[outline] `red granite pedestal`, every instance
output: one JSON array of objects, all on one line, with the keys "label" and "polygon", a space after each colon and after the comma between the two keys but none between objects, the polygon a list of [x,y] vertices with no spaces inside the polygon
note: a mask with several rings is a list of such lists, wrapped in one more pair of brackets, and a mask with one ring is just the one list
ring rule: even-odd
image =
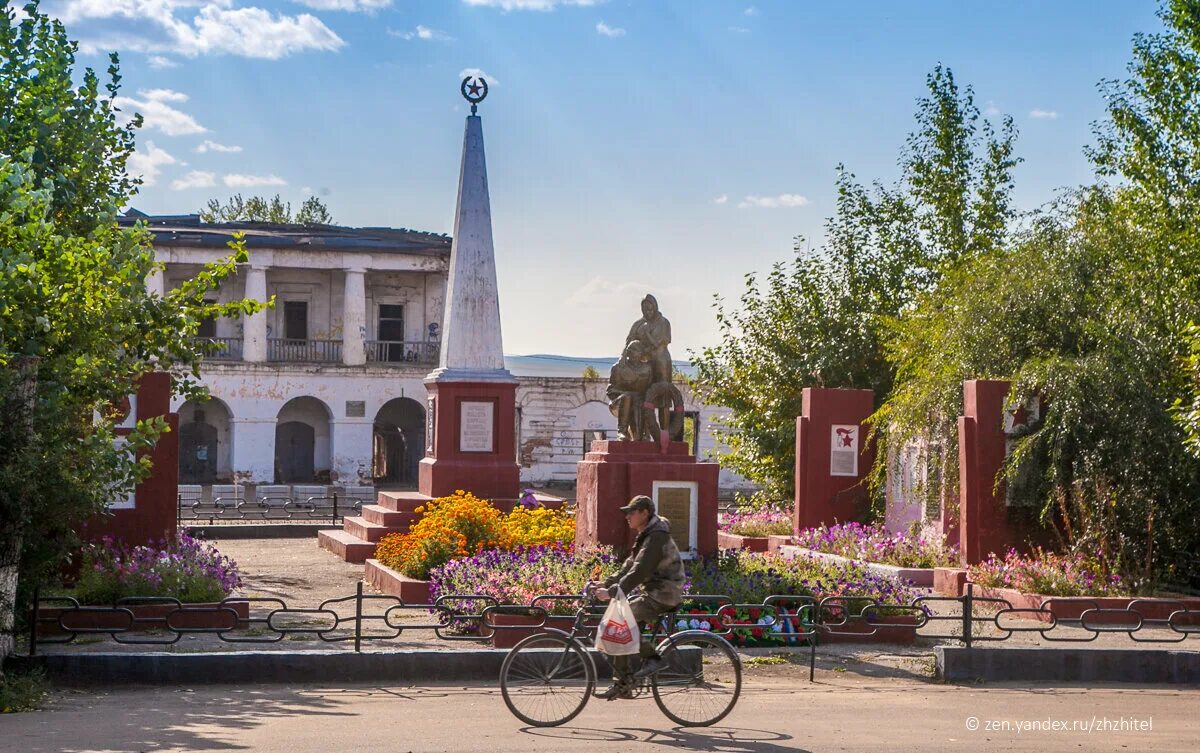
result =
[{"label": "red granite pedestal", "polygon": [[427,436],[427,456],[420,461],[418,488],[423,495],[436,498],[464,489],[484,499],[517,499],[520,494],[519,468],[516,462],[515,405],[516,382],[498,381],[473,382],[461,381],[427,382],[430,399],[428,419],[432,436]]},{"label": "red granite pedestal", "polygon": [[672,442],[664,447],[652,442],[625,442],[596,440],[577,468],[576,545],[595,544],[613,546],[620,552],[626,552],[632,543],[632,535],[619,508],[636,495],[643,494],[655,499],[660,514],[671,522],[672,532],[682,553],[704,556],[717,551],[717,496],[719,464],[710,462],[697,462],[685,442]]}]

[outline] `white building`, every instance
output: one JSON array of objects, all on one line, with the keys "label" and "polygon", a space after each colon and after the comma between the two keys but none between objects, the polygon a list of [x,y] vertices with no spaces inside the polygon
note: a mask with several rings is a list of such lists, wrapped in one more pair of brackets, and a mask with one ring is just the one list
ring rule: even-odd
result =
[{"label": "white building", "polygon": [[[176,401],[171,407],[180,413],[180,483],[292,483],[319,482],[416,486],[418,461],[425,455],[427,394],[423,379],[437,367],[451,240],[448,236],[400,229],[286,225],[264,223],[202,224],[196,216],[148,217],[132,212],[129,221],[144,220],[153,234],[156,259],[167,266],[146,284],[158,292],[169,290],[226,254],[234,232],[244,232],[250,260],[219,292],[219,301],[275,298],[274,308],[248,318],[206,322],[200,335],[225,345],[223,353],[206,361],[202,377],[213,398],[204,404]],[[527,362],[510,370],[518,377],[518,456],[523,483],[573,485],[576,464],[591,438],[615,437],[615,421],[605,401],[606,368],[600,380],[584,380],[581,369],[573,376],[545,376]],[[685,404],[701,455],[710,455],[716,444],[709,429],[721,411],[697,404],[684,388]],[[722,472],[722,487],[743,488],[747,484],[734,474]]]}]

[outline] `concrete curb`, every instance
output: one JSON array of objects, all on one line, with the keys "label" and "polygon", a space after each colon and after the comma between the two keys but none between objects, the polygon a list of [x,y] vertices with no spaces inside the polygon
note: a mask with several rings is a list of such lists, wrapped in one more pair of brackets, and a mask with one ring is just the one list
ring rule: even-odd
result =
[{"label": "concrete curb", "polygon": [[341,524],[324,523],[274,523],[252,524],[208,524],[204,523],[190,524],[183,522],[179,528],[186,528],[192,536],[205,539],[251,539],[312,538],[317,536],[320,530],[341,530]]},{"label": "concrete curb", "polygon": [[[480,649],[448,651],[409,650],[362,653],[347,651],[253,651],[185,654],[164,652],[47,654],[34,657],[12,657],[15,665],[27,668],[42,667],[54,684],[69,686],[128,684],[179,685],[226,683],[267,684],[275,683],[378,682],[393,684],[418,684],[448,682],[481,682],[498,683],[501,666],[508,650]],[[601,682],[611,676],[611,670],[604,656],[591,651]]]},{"label": "concrete curb", "polygon": [[1200,652],[1158,649],[1053,648],[976,648],[937,646],[935,652],[938,678],[949,682],[978,680],[989,681],[1066,682],[1109,682],[1155,684],[1200,684]]}]

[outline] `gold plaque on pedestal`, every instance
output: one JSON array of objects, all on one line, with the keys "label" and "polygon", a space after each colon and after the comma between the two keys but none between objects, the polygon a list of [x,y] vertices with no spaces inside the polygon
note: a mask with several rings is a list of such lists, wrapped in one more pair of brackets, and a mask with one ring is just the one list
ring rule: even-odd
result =
[{"label": "gold plaque on pedestal", "polygon": [[680,552],[685,555],[695,547],[692,528],[695,490],[690,486],[656,486],[654,492],[657,514],[669,521],[672,535]]}]

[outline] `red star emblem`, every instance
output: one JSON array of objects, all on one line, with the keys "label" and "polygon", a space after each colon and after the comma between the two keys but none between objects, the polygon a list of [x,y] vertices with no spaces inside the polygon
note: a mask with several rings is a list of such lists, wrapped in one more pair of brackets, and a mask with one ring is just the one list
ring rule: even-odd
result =
[{"label": "red star emblem", "polygon": [[472,95],[476,95],[480,93],[481,87],[476,83],[472,83],[468,85],[468,89]]}]

